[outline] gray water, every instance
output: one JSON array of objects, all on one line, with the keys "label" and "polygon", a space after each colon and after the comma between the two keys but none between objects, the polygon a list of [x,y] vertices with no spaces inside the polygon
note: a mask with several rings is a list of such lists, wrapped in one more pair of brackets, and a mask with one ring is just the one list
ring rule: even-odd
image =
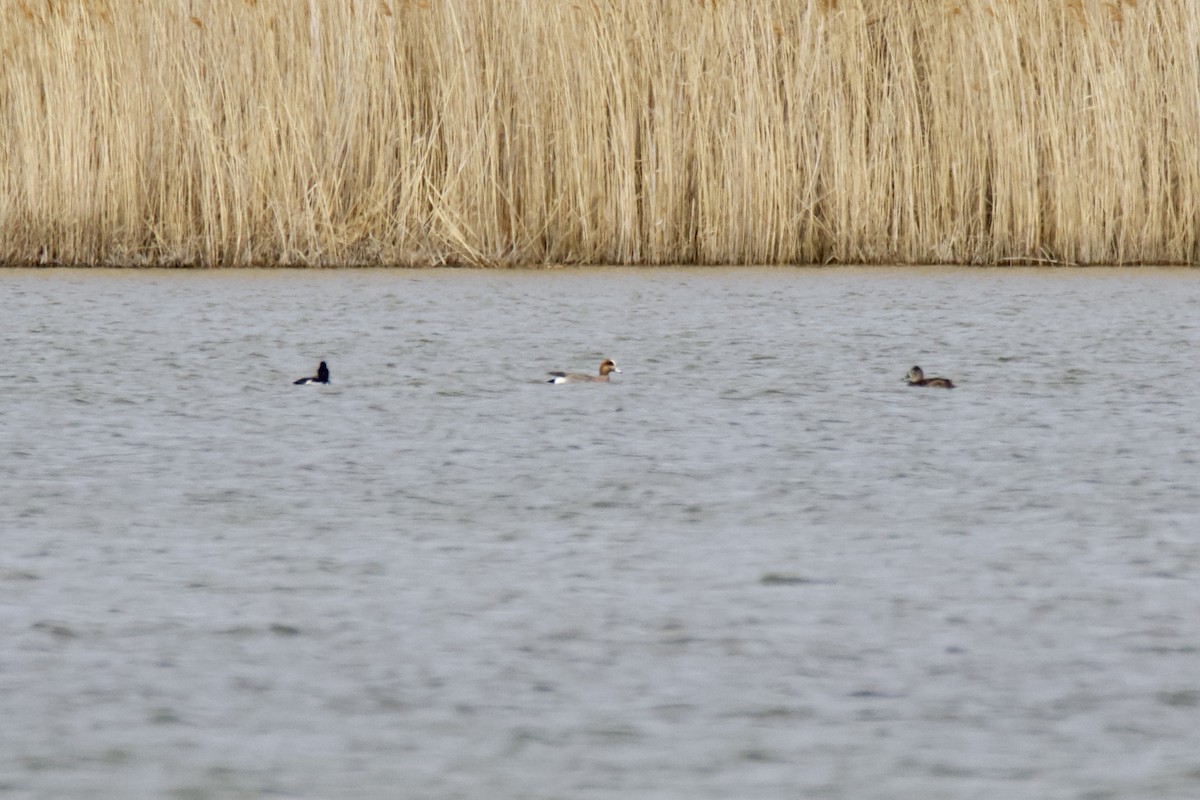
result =
[{"label": "gray water", "polygon": [[[1200,370],[1200,273],[1175,270],[773,270],[538,272],[0,272],[0,437],[0,798],[887,798],[1200,798]],[[607,356],[623,368],[610,384],[549,386],[548,369],[591,371]],[[913,363],[957,381],[952,391],[908,388],[900,380]],[[331,387],[292,386],[324,358],[333,372]]]}]

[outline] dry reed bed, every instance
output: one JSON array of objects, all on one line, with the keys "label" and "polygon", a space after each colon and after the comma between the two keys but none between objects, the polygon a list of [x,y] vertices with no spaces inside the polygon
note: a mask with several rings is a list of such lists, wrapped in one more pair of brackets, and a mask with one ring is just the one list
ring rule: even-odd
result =
[{"label": "dry reed bed", "polygon": [[1200,248],[1200,4],[1191,0],[723,0],[449,0],[412,3],[390,0],[0,0],[0,263],[228,265],[913,262],[1198,263]]}]

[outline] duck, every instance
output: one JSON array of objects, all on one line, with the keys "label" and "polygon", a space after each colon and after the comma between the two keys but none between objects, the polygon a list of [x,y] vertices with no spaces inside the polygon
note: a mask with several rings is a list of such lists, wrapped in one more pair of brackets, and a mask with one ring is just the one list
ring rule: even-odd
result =
[{"label": "duck", "polygon": [[592,375],[560,372],[556,371],[548,373],[553,377],[547,383],[556,384],[582,382],[609,382],[611,372],[622,373],[612,359],[605,359],[600,363],[598,375]]},{"label": "duck", "polygon": [[315,376],[298,379],[294,381],[294,385],[321,384],[330,384],[330,375],[329,370],[325,361],[321,361]]},{"label": "duck", "polygon": [[909,386],[920,386],[940,388],[954,388],[954,384],[950,379],[941,377],[934,377],[926,378],[920,366],[913,366],[908,372],[905,378]]}]

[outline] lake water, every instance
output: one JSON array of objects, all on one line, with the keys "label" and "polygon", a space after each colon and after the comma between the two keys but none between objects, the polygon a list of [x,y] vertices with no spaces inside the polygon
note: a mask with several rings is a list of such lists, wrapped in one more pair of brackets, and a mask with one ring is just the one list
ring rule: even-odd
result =
[{"label": "lake water", "polygon": [[[476,798],[524,800],[1023,798],[1200,798],[1200,272],[1182,270],[842,269],[216,272],[1,271],[0,514],[0,798]],[[608,384],[549,386],[548,369],[591,371],[607,356],[624,370]],[[908,388],[900,380],[913,363],[958,383],[952,391]],[[333,373],[331,387],[292,386],[324,359]]]}]

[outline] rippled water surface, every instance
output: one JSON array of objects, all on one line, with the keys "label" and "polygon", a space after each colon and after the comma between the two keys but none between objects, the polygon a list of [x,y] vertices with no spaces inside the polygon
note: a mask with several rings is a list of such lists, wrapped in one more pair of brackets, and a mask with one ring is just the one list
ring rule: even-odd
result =
[{"label": "rippled water surface", "polygon": [[[1075,799],[1200,797],[1200,363],[1200,271],[779,269],[543,272],[0,272],[0,436],[0,796],[7,798],[616,798]],[[548,369],[591,371],[607,356],[624,369],[609,385],[546,385]],[[959,384],[953,391],[906,388],[900,379],[914,362]],[[326,359],[332,387],[292,386]]]}]

